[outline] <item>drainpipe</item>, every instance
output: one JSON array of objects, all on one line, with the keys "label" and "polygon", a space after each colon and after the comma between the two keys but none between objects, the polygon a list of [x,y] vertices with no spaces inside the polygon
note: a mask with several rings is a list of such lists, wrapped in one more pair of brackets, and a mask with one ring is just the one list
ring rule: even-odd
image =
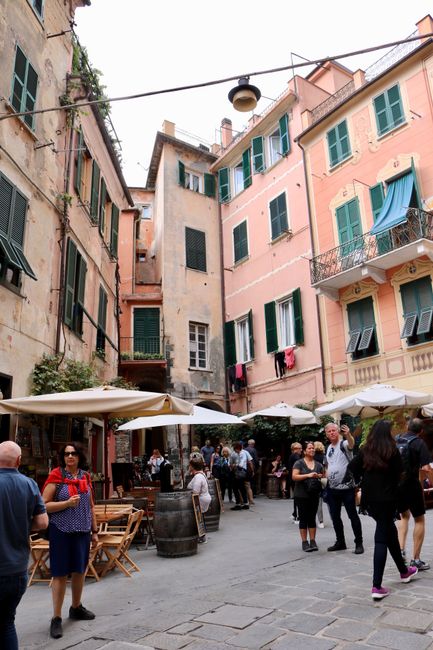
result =
[{"label": "drainpipe", "polygon": [[[222,331],[223,353],[223,359],[225,359],[225,327],[224,329],[225,321],[225,291],[224,270],[223,247],[222,213],[221,206],[218,196],[218,188],[217,191],[218,216],[219,224],[219,233],[220,255],[221,286],[221,296],[222,318]],[[230,404],[228,386],[228,379],[224,360],[224,393],[225,409],[227,413],[230,413]]]},{"label": "drainpipe", "polygon": [[[315,251],[313,234],[311,210],[311,204],[308,180],[306,166],[305,150],[298,140],[297,143],[302,152],[303,162],[304,178],[306,186],[307,207],[310,235],[310,240],[313,259],[315,256]],[[316,310],[319,332],[319,342],[321,365],[321,369],[323,393],[326,395],[326,378],[324,364],[322,329],[322,323],[319,305],[319,298],[316,293]]]}]

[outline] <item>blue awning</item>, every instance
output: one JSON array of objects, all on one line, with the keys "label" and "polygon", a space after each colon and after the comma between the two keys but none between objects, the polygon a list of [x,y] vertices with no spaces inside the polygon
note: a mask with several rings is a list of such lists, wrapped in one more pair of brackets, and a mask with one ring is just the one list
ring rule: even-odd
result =
[{"label": "blue awning", "polygon": [[411,172],[388,184],[388,191],[381,210],[373,227],[369,232],[374,235],[383,232],[397,225],[406,221],[406,216],[414,186],[414,176]]}]

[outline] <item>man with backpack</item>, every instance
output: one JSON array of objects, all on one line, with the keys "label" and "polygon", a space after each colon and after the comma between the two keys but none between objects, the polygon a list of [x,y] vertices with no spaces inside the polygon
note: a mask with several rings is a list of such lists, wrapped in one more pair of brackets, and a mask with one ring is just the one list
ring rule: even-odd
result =
[{"label": "man with backpack", "polygon": [[414,519],[413,542],[413,558],[409,564],[415,567],[420,571],[431,569],[430,565],[420,559],[420,555],[425,533],[425,507],[423,491],[419,476],[419,469],[427,471],[430,469],[431,456],[427,446],[423,439],[419,437],[423,427],[422,422],[418,417],[409,420],[406,433],[396,437],[396,443],[402,457],[404,471],[399,490],[399,510],[401,517],[398,528],[400,547],[405,558],[405,549],[410,517],[411,513]]},{"label": "man with backpack", "polygon": [[346,474],[348,464],[353,456],[354,439],[347,425],[342,425],[340,429],[336,423],[328,423],[325,427],[325,433],[330,443],[326,451],[325,460],[328,481],[327,488],[327,500],[333,525],[336,535],[336,542],[326,550],[331,551],[338,551],[347,549],[345,539],[344,528],[341,516],[341,509],[343,505],[351,522],[354,535],[355,548],[354,553],[359,555],[364,552],[361,522],[356,509],[355,494],[355,485],[353,479],[347,480]]}]

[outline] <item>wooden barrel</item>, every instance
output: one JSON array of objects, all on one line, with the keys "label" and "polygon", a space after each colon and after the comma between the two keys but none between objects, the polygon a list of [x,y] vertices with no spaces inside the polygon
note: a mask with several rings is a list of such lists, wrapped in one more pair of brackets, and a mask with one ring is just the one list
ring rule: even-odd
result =
[{"label": "wooden barrel", "polygon": [[266,489],[267,497],[271,499],[276,499],[280,498],[280,482],[278,477],[273,474],[267,474],[267,487]]},{"label": "wooden barrel", "polygon": [[221,509],[216,486],[216,479],[211,477],[208,481],[208,487],[212,500],[208,509],[204,516],[205,525],[208,532],[214,532],[219,529],[220,513]]},{"label": "wooden barrel", "polygon": [[155,500],[154,523],[154,530],[157,554],[163,557],[182,557],[197,554],[197,528],[190,490],[167,493],[158,493]]}]

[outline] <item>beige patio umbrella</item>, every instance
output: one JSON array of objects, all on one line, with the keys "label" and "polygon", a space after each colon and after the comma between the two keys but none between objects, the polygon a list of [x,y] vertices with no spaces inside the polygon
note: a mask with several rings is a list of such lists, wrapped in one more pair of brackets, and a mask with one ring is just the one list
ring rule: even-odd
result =
[{"label": "beige patio umbrella", "polygon": [[317,422],[314,414],[310,411],[289,405],[283,402],[277,404],[252,413],[249,413],[241,417],[242,421],[248,422],[257,416],[268,417],[287,418],[290,422],[291,425],[299,425],[316,424]]},{"label": "beige patio umbrella", "polygon": [[[45,415],[62,415],[100,417],[104,420],[104,433],[108,431],[108,419],[113,418],[122,418],[175,413],[188,414],[194,409],[192,404],[180,398],[174,397],[166,393],[147,392],[117,388],[107,385],[98,387],[76,391],[15,398],[0,401],[0,414],[18,414],[23,413]],[[108,475],[107,435],[104,435],[104,475]]]}]

